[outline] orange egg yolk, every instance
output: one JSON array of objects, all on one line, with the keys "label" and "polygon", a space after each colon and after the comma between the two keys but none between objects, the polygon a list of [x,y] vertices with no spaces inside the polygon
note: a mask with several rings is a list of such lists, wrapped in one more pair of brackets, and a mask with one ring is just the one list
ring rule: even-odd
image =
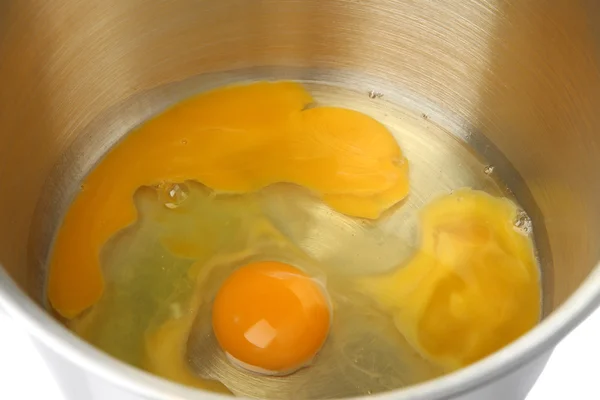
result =
[{"label": "orange egg yolk", "polygon": [[217,294],[212,311],[212,319],[214,332],[220,345],[227,355],[240,365],[255,371],[273,374],[284,374],[293,372],[309,363],[325,342],[330,326],[331,312],[328,301],[322,288],[310,277],[296,268],[279,262],[258,262],[242,267],[229,276]]},{"label": "orange egg yolk", "polygon": [[310,190],[335,209],[348,215],[366,218],[375,218],[408,195],[408,164],[392,135],[382,124],[357,111],[333,107],[307,107],[314,100],[301,85],[291,82],[259,83],[227,87],[199,95],[177,105],[138,128],[112,149],[84,181],[82,191],[76,196],[58,232],[50,261],[48,296],[53,307],[64,317],[73,318],[97,302],[105,288],[99,258],[100,250],[110,237],[136,220],[137,216],[133,200],[134,193],[140,186],[152,186],[167,182],[197,181],[219,192],[240,193],[256,191],[271,184],[282,182],[295,183]]}]

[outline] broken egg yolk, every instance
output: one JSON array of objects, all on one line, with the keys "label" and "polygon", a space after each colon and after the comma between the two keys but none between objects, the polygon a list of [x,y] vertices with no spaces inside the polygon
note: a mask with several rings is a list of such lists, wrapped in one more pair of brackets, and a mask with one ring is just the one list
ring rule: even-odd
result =
[{"label": "broken egg yolk", "polygon": [[277,375],[288,374],[308,364],[325,342],[330,327],[331,311],[328,300],[321,286],[313,279],[295,267],[278,262],[269,261],[250,264],[242,267],[229,276],[220,289],[215,299],[212,311],[212,320],[214,333],[221,347],[235,364],[255,372]]},{"label": "broken egg yolk", "polygon": [[405,265],[390,275],[366,278],[361,282],[363,289],[377,299],[381,306],[390,312],[398,329],[424,356],[449,369],[456,369],[474,362],[498,350],[533,328],[540,318],[541,294],[539,284],[539,273],[531,240],[513,226],[518,210],[510,200],[495,198],[483,192],[465,189],[435,200],[425,207],[421,214],[421,244],[415,256]]},{"label": "broken egg yolk", "polygon": [[97,302],[105,288],[99,258],[101,248],[112,235],[135,221],[137,216],[133,200],[134,192],[142,186],[152,186],[167,182],[197,181],[218,192],[241,193],[256,191],[271,184],[285,182],[298,184],[313,192],[333,208],[350,216],[375,218],[408,195],[408,164],[392,135],[382,124],[357,111],[333,107],[309,107],[314,100],[300,84],[289,82],[260,82],[251,84],[226,87],[194,97],[171,108],[134,131],[112,149],[88,176],[66,215],[57,235],[50,261],[48,296],[54,309],[66,318],[73,318]]}]

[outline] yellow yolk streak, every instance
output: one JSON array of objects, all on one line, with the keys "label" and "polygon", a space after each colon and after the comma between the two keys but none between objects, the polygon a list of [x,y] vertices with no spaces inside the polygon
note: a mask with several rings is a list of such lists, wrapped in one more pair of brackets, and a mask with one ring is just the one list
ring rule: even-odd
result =
[{"label": "yellow yolk streak", "polygon": [[496,351],[514,340],[535,326],[540,316],[541,298],[538,269],[531,240],[514,228],[513,222],[517,214],[517,208],[508,200],[495,198],[485,193],[465,189],[434,201],[423,209],[421,216],[421,248],[408,264],[390,275],[366,278],[361,282],[362,288],[376,298],[382,307],[390,311],[400,332],[426,357],[450,369],[456,369],[474,362]]},{"label": "yellow yolk streak", "polygon": [[48,294],[51,304],[64,317],[73,318],[97,302],[103,293],[104,283],[99,258],[101,248],[113,234],[135,221],[137,214],[132,198],[138,187],[169,181],[195,180],[217,191],[239,193],[252,192],[274,183],[287,182],[298,184],[320,195],[323,200],[338,211],[355,217],[376,218],[408,194],[408,164],[393,137],[385,127],[371,118],[356,111],[332,107],[305,108],[314,101],[301,85],[289,82],[261,83],[233,86],[206,93],[182,102],[151,120],[129,135],[112,150],[86,178],[83,189],[76,197],[63,222],[56,239],[50,264]]},{"label": "yellow yolk streak", "polygon": [[[199,309],[203,303],[202,299],[203,293],[202,288],[206,275],[198,273],[193,276],[196,287],[184,313],[178,318],[168,319],[157,328],[146,333],[145,342],[145,358],[143,364],[144,369],[159,376],[184,385],[209,390],[220,393],[231,393],[221,382],[201,378],[190,371],[186,356],[188,339],[195,319]],[[195,264],[190,270],[190,275],[202,267]]]}]

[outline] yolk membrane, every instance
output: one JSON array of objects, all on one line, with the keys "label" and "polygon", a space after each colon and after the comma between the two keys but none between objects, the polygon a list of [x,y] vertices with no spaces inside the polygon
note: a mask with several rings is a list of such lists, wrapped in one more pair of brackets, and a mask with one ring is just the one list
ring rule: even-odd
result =
[{"label": "yolk membrane", "polygon": [[296,268],[279,262],[267,261],[246,265],[231,274],[219,290],[213,306],[212,317],[214,333],[222,348],[233,361],[241,366],[256,372],[277,375],[288,374],[308,364],[324,343],[329,330],[331,312],[323,289],[312,278]]}]

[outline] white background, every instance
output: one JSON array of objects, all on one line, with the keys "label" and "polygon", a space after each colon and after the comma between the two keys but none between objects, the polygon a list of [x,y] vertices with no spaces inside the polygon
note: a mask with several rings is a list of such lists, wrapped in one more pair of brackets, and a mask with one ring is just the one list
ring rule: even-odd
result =
[{"label": "white background", "polygon": [[[600,356],[600,310],[598,310],[560,344],[552,355],[549,363],[527,400],[547,400],[551,398],[574,400],[600,400],[600,371],[597,367]],[[50,375],[47,366],[31,345],[30,340],[22,329],[0,312],[0,399],[7,400],[65,400],[58,387]]]}]

